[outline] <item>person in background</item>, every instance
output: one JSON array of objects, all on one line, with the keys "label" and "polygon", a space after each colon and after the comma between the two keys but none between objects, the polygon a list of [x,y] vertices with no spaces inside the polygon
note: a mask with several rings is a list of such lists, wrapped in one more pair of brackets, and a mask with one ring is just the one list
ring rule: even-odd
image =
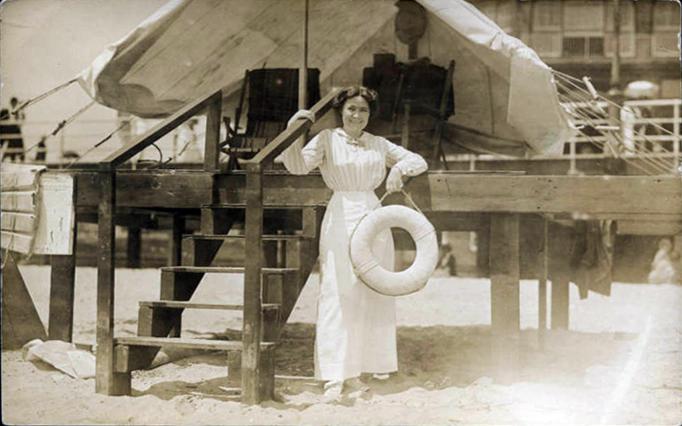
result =
[{"label": "person in background", "polygon": [[23,162],[25,158],[23,139],[21,133],[20,123],[12,117],[9,109],[3,108],[0,112],[0,145],[2,148],[2,161],[9,160],[13,162]]},{"label": "person in background", "polygon": [[[367,390],[360,377],[364,372],[379,380],[389,378],[389,373],[397,371],[396,322],[395,299],[375,292],[368,287],[355,275],[349,254],[350,236],[357,224],[365,214],[375,208],[379,202],[374,190],[380,186],[389,168],[386,186],[388,193],[402,189],[404,176],[415,176],[427,170],[427,163],[422,157],[384,139],[364,131],[368,123],[372,107],[376,101],[376,92],[361,86],[353,86],[341,90],[332,103],[342,124],[339,128],[323,130],[304,146],[302,137],[284,151],[280,158],[289,172],[300,175],[319,167],[324,182],[333,192],[322,220],[320,242],[320,289],[316,327],[315,356],[315,376],[325,381],[325,400],[332,401],[340,399],[345,386]],[[387,231],[377,235],[373,249],[377,262],[387,269],[394,268],[394,247],[391,232]],[[289,126],[297,119],[315,120],[310,111],[303,110],[296,113],[289,121]]]}]

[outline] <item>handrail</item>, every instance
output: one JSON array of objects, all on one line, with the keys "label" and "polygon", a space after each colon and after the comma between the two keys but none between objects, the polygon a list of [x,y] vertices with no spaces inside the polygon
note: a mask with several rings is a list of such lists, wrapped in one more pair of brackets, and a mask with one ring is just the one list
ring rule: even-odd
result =
[{"label": "handrail", "polygon": [[[308,120],[297,120],[295,123],[288,127],[273,140],[269,143],[252,158],[242,162],[246,168],[255,164],[263,165],[272,161],[295,141],[299,137],[307,131],[313,124]],[[333,90],[314,105],[310,110],[313,113],[316,120],[320,119],[332,106],[332,101],[339,91]]]},{"label": "handrail", "polygon": [[222,101],[222,91],[219,90],[184,107],[129,143],[115,151],[99,163],[101,169],[113,169],[131,158],[173,130],[181,124],[208,106],[215,102]]}]

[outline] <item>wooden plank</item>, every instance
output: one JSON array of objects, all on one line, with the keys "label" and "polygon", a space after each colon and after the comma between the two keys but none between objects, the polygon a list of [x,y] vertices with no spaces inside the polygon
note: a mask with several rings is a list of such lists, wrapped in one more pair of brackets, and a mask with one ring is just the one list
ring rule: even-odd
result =
[{"label": "wooden plank", "polygon": [[[563,176],[471,175],[442,172],[431,172],[414,178],[407,183],[406,189],[424,212],[468,212],[569,213],[607,216],[629,214],[661,214],[682,217],[682,182],[671,176]],[[117,194],[120,206],[172,208],[195,208],[199,205],[212,203],[212,178],[204,173],[176,171],[151,174],[120,172],[117,177],[125,187],[119,187]],[[331,193],[319,176],[293,176],[285,174],[266,174],[263,178],[264,187],[263,202],[267,205],[281,201],[286,205],[296,206],[326,203]],[[217,176],[216,185],[219,190],[219,203],[245,203],[245,177],[242,173]],[[96,180],[91,173],[78,174],[78,184],[86,185],[78,191],[78,205],[96,205],[99,195],[93,190]]]},{"label": "wooden plank", "polygon": [[27,287],[11,253],[3,253],[2,284],[2,350],[9,350],[19,349],[30,340],[37,339],[47,340],[47,335]]},{"label": "wooden plank", "polygon": [[27,254],[31,251],[34,239],[31,235],[13,232],[1,231],[0,245],[3,249],[17,252]]},{"label": "wooden plank", "polygon": [[[162,267],[161,270],[165,271],[187,273],[245,273],[248,269],[244,267],[211,266],[175,266],[173,267]],[[291,268],[283,268],[265,267],[260,269],[262,274],[282,274],[295,271]],[[247,238],[247,246],[248,244],[248,236]]]},{"label": "wooden plank", "polygon": [[408,183],[408,190],[414,194],[415,202],[426,210],[511,212],[526,213],[555,213],[570,212],[578,214],[615,213],[619,214],[628,213],[672,214],[682,216],[682,183],[679,178],[663,176],[650,177],[636,176],[473,176],[450,174],[442,172],[414,179]]},{"label": "wooden plank", "polygon": [[74,195],[76,190],[72,176],[65,174],[55,174],[43,173],[40,182],[39,211],[37,215],[39,220],[38,227],[35,233],[34,253],[50,255],[69,255],[73,253],[73,245],[75,222],[75,216]]},{"label": "wooden plank", "polygon": [[44,166],[30,165],[14,163],[3,163],[2,168],[0,171],[0,186],[3,192],[27,190],[34,189],[39,177],[40,172],[44,171],[47,168]]},{"label": "wooden plank", "polygon": [[1,229],[4,231],[13,231],[21,233],[33,234],[37,226],[37,219],[34,213],[29,213],[5,212],[3,211],[1,215]]},{"label": "wooden plank", "polygon": [[204,171],[214,172],[219,170],[220,151],[219,147],[220,139],[221,114],[222,102],[222,92],[219,92],[220,96],[207,105],[206,118],[205,144],[204,157]]},{"label": "wooden plank", "polygon": [[[130,336],[128,337],[119,337],[115,339],[115,344],[134,346],[159,347],[166,347],[195,349],[216,350],[230,351],[242,349],[242,342],[220,340],[200,339],[172,338],[139,336]],[[274,347],[274,343],[267,343],[260,343],[265,348],[270,348]]]},{"label": "wooden plank", "polygon": [[37,203],[37,190],[28,190],[26,191],[1,192],[0,197],[0,201],[3,211],[33,213],[36,211]]},{"label": "wooden plank", "polygon": [[105,158],[100,164],[104,169],[114,168],[128,160],[161,138],[187,120],[201,111],[206,107],[211,104],[222,100],[222,92],[218,91],[187,105],[151,129],[117,150]]},{"label": "wooden plank", "polygon": [[76,265],[75,238],[73,243],[74,247],[71,255],[51,255],[51,262],[50,296],[48,330],[49,338],[53,340],[60,340],[68,342],[72,342],[73,328],[73,321],[75,289],[75,273]]},{"label": "wooden plank", "polygon": [[682,221],[671,221],[667,222],[663,221],[649,221],[643,220],[639,221],[619,220],[617,224],[617,233],[621,235],[648,235],[669,236],[682,233]]},{"label": "wooden plank", "polygon": [[[240,311],[243,310],[243,305],[239,304],[225,304],[203,303],[183,301],[159,300],[161,301],[141,301],[140,305],[148,306],[154,308],[177,309],[198,309],[221,310],[236,310]],[[263,303],[262,306],[263,310],[276,310],[279,305],[275,303]]]},{"label": "wooden plank", "polygon": [[[155,173],[120,171],[117,174],[117,207],[150,208],[193,208],[211,202],[213,179],[202,171],[166,171]],[[76,176],[76,180],[78,189],[76,203],[80,207],[97,206],[99,199],[97,174],[93,172],[79,172]]]},{"label": "wooden plank", "polygon": [[243,332],[242,337],[243,347],[241,368],[242,372],[242,402],[249,404],[256,404],[261,401],[260,388],[260,367],[261,355],[260,350],[261,334],[261,263],[263,224],[263,192],[262,171],[259,164],[249,164],[247,168],[248,174],[246,183],[247,187],[246,198],[247,205],[245,227],[246,242],[245,249],[245,270],[243,303],[244,309]]},{"label": "wooden plank", "polygon": [[491,320],[493,331],[499,333],[506,334],[518,332],[520,327],[520,295],[519,246],[519,216],[515,214],[492,214],[490,226],[490,269],[491,291]]},{"label": "wooden plank", "polygon": [[114,368],[114,291],[115,281],[114,277],[115,243],[115,236],[114,213],[116,205],[115,193],[116,187],[115,176],[113,172],[101,172],[99,179],[101,195],[98,212],[98,256],[97,289],[97,318],[96,341],[97,345],[96,362],[96,376],[95,387],[97,393],[109,395],[130,395],[130,375],[126,373],[115,373]]}]

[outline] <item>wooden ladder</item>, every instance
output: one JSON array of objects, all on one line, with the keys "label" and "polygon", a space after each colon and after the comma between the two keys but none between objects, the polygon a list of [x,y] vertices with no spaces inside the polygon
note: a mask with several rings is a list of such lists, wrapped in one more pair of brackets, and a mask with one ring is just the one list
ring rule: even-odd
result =
[{"label": "wooden ladder", "polygon": [[[114,338],[114,371],[119,377],[120,394],[130,394],[131,371],[148,368],[161,347],[227,352],[228,378],[231,385],[241,384],[241,354],[243,346],[241,341],[184,338],[181,333],[182,313],[187,309],[206,309],[243,311],[244,304],[197,303],[189,301],[205,274],[245,273],[245,267],[216,265],[216,255],[222,244],[245,239],[244,235],[228,234],[233,225],[243,218],[243,205],[208,205],[201,209],[201,233],[183,236],[184,255],[178,265],[161,268],[160,300],[139,302],[137,336]],[[274,233],[262,235],[263,245],[261,276],[262,284],[260,361],[257,370],[258,392],[261,399],[272,399],[274,394],[274,372],[275,350],[280,332],[292,311],[300,293],[312,270],[318,254],[318,238],[322,207],[307,206],[280,208],[276,206],[265,206],[266,212],[264,222],[266,230]],[[298,223],[300,214],[300,229],[276,229],[268,224],[282,217],[287,217]]]}]

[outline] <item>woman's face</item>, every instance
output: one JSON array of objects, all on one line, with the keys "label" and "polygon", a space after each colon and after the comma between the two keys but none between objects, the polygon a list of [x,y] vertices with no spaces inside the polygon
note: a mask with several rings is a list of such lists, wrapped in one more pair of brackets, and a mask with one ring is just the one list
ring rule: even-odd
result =
[{"label": "woman's face", "polygon": [[370,113],[370,108],[368,102],[360,95],[347,99],[344,104],[342,110],[342,116],[343,128],[348,131],[356,131],[354,132],[362,131],[367,126]]}]

